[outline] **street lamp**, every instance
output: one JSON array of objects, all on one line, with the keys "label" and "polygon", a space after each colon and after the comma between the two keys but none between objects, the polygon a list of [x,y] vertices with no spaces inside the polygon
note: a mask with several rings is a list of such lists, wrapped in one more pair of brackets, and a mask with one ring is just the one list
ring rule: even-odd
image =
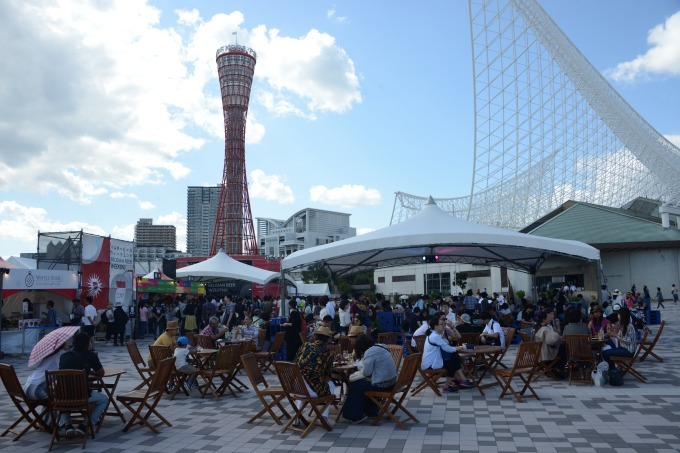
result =
[{"label": "street lamp", "polygon": [[0,359],[4,359],[4,352],[2,352],[2,329],[3,307],[3,299],[2,294],[5,275],[9,275],[11,269],[5,268],[0,268]]}]

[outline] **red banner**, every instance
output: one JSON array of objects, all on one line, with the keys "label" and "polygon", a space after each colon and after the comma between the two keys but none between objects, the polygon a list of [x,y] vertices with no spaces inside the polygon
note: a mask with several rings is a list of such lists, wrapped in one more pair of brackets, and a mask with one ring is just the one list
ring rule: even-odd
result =
[{"label": "red banner", "polygon": [[94,301],[94,306],[98,309],[106,308],[108,303],[109,295],[110,251],[110,239],[107,237],[101,237],[84,234],[82,241],[83,252],[81,284],[81,300],[90,295]]}]

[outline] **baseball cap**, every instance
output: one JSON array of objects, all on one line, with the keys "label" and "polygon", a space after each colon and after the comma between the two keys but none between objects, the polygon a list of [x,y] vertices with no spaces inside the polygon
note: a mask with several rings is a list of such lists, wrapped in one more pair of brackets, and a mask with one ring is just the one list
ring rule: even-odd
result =
[{"label": "baseball cap", "polygon": [[185,346],[188,345],[188,338],[184,336],[182,336],[177,339],[177,344],[181,346]]}]

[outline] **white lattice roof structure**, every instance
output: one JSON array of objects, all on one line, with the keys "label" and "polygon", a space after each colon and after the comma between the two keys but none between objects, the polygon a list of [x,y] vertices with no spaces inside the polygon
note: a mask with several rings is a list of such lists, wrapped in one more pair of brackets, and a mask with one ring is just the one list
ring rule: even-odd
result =
[{"label": "white lattice roof structure", "polygon": [[[475,156],[471,192],[468,196],[435,200],[440,207],[460,218],[510,229],[520,229],[569,200],[573,200],[618,207],[639,196],[657,199],[670,206],[680,206],[680,151],[641,117],[617,92],[574,45],[535,0],[469,0],[475,99]],[[428,197],[397,192],[390,224],[404,220],[420,210]]]}]

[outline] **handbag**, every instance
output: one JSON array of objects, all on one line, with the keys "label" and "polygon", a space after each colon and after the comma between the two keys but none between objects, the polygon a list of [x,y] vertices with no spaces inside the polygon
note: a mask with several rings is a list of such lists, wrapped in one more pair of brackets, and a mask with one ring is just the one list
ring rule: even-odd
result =
[{"label": "handbag", "polygon": [[594,385],[598,387],[605,385],[605,378],[601,370],[597,369],[592,371],[591,375]]}]

